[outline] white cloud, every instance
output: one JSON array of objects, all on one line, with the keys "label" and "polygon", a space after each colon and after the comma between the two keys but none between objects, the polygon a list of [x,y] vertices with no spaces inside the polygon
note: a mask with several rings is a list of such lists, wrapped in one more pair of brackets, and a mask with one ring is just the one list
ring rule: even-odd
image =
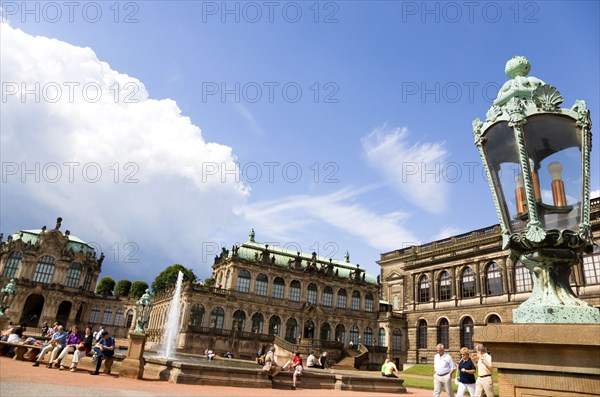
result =
[{"label": "white cloud", "polygon": [[431,241],[435,241],[440,240],[457,235],[463,230],[453,226],[444,226],[436,235],[432,236]]},{"label": "white cloud", "polygon": [[[204,141],[199,128],[183,115],[172,99],[152,100],[143,84],[137,79],[114,70],[106,63],[99,60],[92,49],[78,47],[54,39],[35,37],[2,23],[0,64],[2,87],[1,132],[3,220],[27,213],[30,208],[43,209],[44,218],[38,222],[51,222],[59,214],[72,231],[87,240],[96,240],[107,255],[111,245],[135,241],[142,252],[162,255],[163,260],[199,263],[199,246],[221,227],[236,223],[233,208],[244,204],[249,194],[248,187],[232,178],[223,181],[219,173],[211,176],[207,169],[225,167],[235,169],[235,159],[229,146]],[[145,267],[123,271],[153,275],[170,263],[140,263]],[[23,93],[23,88],[36,91],[37,95]],[[28,175],[24,169],[34,170]],[[7,209],[7,202],[14,205]]]},{"label": "white cloud", "polygon": [[362,139],[362,145],[370,164],[384,175],[388,183],[400,192],[403,198],[412,204],[431,213],[441,213],[446,209],[449,187],[443,176],[444,161],[448,155],[443,143],[436,142],[432,143],[423,142],[411,143],[409,139],[409,131],[405,128],[397,128],[390,131],[383,127],[374,130]]}]

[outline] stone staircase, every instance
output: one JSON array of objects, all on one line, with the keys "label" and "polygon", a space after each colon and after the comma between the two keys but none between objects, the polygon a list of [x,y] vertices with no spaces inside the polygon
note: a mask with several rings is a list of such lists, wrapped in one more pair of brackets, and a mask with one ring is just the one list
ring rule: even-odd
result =
[{"label": "stone staircase", "polygon": [[334,365],[333,369],[350,370],[356,370],[355,366],[355,361],[356,357],[362,354],[362,352],[357,350],[344,349],[344,353],[343,358]]}]

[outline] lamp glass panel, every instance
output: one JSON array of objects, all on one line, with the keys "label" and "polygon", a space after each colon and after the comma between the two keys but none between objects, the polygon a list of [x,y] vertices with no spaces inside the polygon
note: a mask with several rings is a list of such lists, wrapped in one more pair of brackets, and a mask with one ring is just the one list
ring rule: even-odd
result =
[{"label": "lamp glass panel", "polygon": [[581,133],[574,120],[568,117],[552,114],[545,114],[530,117],[525,127],[525,135],[528,155],[532,166],[532,175],[537,174],[539,187],[536,196],[538,214],[546,229],[577,230],[581,219],[582,174]]}]

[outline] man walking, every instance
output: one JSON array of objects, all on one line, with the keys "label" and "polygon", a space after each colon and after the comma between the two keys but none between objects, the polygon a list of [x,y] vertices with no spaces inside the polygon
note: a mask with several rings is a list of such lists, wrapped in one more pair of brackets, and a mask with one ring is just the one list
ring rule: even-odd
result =
[{"label": "man walking", "polygon": [[454,362],[449,354],[445,353],[443,344],[437,344],[437,353],[434,358],[434,388],[433,397],[440,397],[441,393],[443,387],[450,397],[454,397],[454,393],[452,387],[452,376],[456,368]]},{"label": "man walking", "polygon": [[487,352],[487,348],[480,344],[476,345],[477,356],[478,360],[477,361],[478,377],[476,381],[475,397],[481,397],[483,391],[486,397],[494,397],[492,374],[493,373],[492,358]]}]

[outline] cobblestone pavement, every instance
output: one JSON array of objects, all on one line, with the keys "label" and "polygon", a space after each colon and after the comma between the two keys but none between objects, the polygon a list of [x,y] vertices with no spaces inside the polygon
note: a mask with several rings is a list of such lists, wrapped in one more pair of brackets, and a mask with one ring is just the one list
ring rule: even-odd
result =
[{"label": "cobblestone pavement", "polygon": [[[115,375],[108,375],[90,376],[88,370],[81,369],[74,373],[45,368],[45,366],[33,367],[31,362],[16,361],[5,357],[0,357],[0,397],[51,397],[55,396],[70,397],[153,396],[173,396],[226,397],[232,396],[255,397],[283,396],[312,397],[391,397],[395,394],[384,393],[329,390],[299,389],[294,391],[277,389],[262,389],[173,384],[153,378],[138,380],[122,378]],[[433,391],[411,388],[406,396],[417,397],[430,397]]]}]

